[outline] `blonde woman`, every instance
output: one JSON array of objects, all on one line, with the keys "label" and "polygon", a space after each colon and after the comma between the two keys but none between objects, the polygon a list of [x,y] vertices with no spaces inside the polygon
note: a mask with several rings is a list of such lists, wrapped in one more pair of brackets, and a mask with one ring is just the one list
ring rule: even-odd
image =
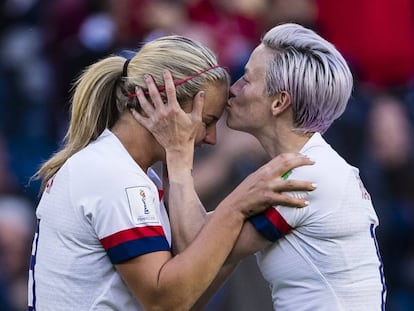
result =
[{"label": "blonde woman", "polygon": [[[222,113],[228,97],[229,83],[228,73],[218,65],[215,55],[208,49],[196,42],[179,36],[169,36],[147,43],[130,61],[115,55],[97,62],[85,70],[75,85],[70,124],[62,149],[41,166],[35,177],[42,179],[42,196],[37,209],[38,227],[34,238],[29,283],[29,310],[188,310],[199,298],[215,277],[231,250],[247,217],[262,211],[268,206],[280,202],[304,207],[305,201],[281,195],[281,191],[291,189],[294,184],[281,181],[280,175],[295,166],[311,163],[307,158],[292,155],[285,161],[274,161],[250,176],[216,208],[214,215],[190,245],[179,256],[173,257],[170,224],[163,200],[163,189],[159,178],[150,167],[158,161],[165,162],[166,152],[150,132],[134,120],[131,110],[140,110],[135,87],[144,87],[149,73],[158,85],[162,85],[166,69],[172,73],[177,91],[177,97],[186,112],[190,127],[182,144],[189,145],[214,144],[216,139],[216,123]],[[178,170],[169,172],[173,182],[187,174]],[[309,183],[299,182],[295,185],[303,190],[311,187]],[[160,86],[159,91],[166,96],[164,88]],[[190,153],[188,161],[193,161]]]}]

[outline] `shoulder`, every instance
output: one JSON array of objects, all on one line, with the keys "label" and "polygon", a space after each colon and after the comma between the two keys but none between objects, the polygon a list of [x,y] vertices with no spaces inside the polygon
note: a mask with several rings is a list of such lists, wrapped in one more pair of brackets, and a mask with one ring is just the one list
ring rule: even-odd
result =
[{"label": "shoulder", "polygon": [[346,160],[342,157],[317,133],[315,133],[316,137],[312,137],[312,141],[305,146],[301,152],[302,153],[307,156],[316,163],[313,165],[300,167],[295,169],[292,173],[292,178],[303,178],[319,183],[323,182],[332,183],[345,182],[351,172],[357,169],[346,162]]},{"label": "shoulder", "polygon": [[126,150],[116,145],[108,144],[108,142],[97,141],[90,144],[83,149],[72,156],[65,165],[68,172],[69,178],[72,188],[75,193],[100,193],[100,197],[114,193],[124,192],[128,187],[139,186],[146,186],[151,187],[151,181],[138,165],[132,159]]}]

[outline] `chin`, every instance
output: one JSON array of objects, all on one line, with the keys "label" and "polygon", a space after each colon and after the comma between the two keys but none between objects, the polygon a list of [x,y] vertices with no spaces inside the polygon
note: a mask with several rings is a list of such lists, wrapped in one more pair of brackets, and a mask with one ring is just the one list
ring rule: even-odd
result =
[{"label": "chin", "polygon": [[237,130],[237,126],[235,126],[234,121],[233,123],[230,116],[228,116],[226,122],[227,127],[234,130]]}]

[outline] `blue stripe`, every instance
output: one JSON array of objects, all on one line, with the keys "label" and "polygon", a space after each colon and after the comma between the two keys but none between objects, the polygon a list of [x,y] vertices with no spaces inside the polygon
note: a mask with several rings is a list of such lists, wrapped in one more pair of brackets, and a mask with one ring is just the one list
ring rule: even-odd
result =
[{"label": "blue stripe", "polygon": [[274,242],[283,236],[283,235],[268,219],[264,214],[260,214],[249,218],[249,220],[258,232],[262,234],[267,240]]},{"label": "blue stripe", "polygon": [[118,264],[138,256],[148,253],[158,251],[171,251],[168,242],[164,236],[157,236],[153,237],[148,237],[135,240],[128,241],[120,244],[107,250],[107,253],[113,265],[114,264]]},{"label": "blue stripe", "polygon": [[379,260],[380,263],[379,267],[379,271],[382,285],[381,302],[381,310],[384,311],[385,311],[386,289],[385,279],[383,269],[383,264],[381,256],[379,250],[379,248],[375,233],[375,228],[374,224],[371,224],[370,229],[372,239],[373,238],[376,250],[377,256]]},{"label": "blue stripe", "polygon": [[38,249],[38,245],[40,228],[40,219],[38,219],[35,233],[37,235],[35,243],[35,254],[31,256],[30,268],[32,275],[32,282],[33,280],[32,289],[32,297],[33,295],[32,306],[30,307],[28,307],[28,311],[35,311],[36,309],[36,303],[35,284],[35,269],[36,257]]},{"label": "blue stripe", "polygon": [[34,267],[36,263],[36,257],[35,255],[31,255],[30,264],[30,270],[33,271],[34,269]]}]

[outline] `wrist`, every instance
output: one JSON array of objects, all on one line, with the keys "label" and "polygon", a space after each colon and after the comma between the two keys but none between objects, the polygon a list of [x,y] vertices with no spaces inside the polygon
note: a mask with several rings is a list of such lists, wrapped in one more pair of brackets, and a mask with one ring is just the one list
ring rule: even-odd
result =
[{"label": "wrist", "polygon": [[185,182],[188,178],[192,179],[193,159],[193,154],[177,152],[167,152],[166,157],[166,163],[169,181],[172,182]]},{"label": "wrist", "polygon": [[241,197],[236,194],[232,192],[219,204],[224,206],[228,209],[230,209],[235,213],[239,214],[245,220],[267,209],[270,205],[269,206],[263,202],[262,203],[256,202],[248,196],[243,196]]},{"label": "wrist", "polygon": [[220,211],[225,213],[229,213],[231,214],[230,218],[236,221],[240,221],[244,222],[245,220],[251,216],[252,215],[248,215],[240,205],[225,199],[216,207],[215,212]]}]

